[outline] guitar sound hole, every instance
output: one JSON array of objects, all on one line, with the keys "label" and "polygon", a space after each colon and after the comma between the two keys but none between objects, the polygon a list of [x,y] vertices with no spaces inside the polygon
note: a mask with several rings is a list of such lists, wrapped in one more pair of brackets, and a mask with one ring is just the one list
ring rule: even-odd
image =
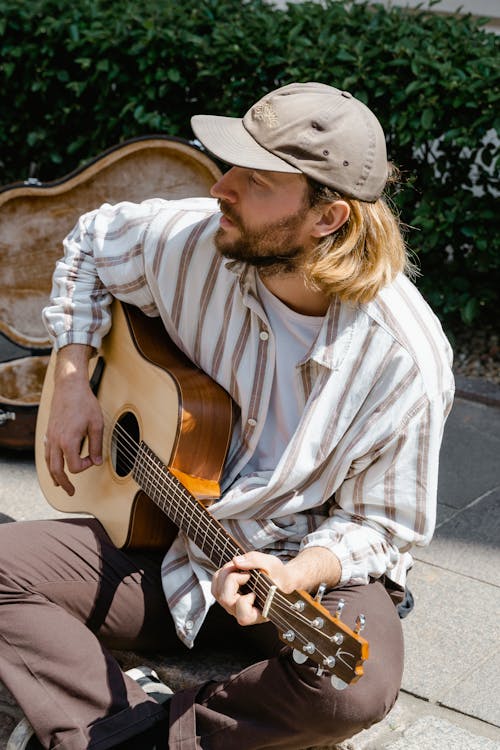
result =
[{"label": "guitar sound hole", "polygon": [[138,422],[134,414],[130,412],[126,412],[118,420],[113,431],[111,445],[111,458],[114,469],[118,476],[123,477],[129,475],[132,471],[139,446],[140,434]]}]

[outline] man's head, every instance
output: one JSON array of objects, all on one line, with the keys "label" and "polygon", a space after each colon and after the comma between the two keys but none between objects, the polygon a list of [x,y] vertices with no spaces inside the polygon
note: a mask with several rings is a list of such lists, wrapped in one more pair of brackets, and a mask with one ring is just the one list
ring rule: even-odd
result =
[{"label": "man's head", "polygon": [[321,83],[304,83],[293,83],[271,92],[251,107],[242,119],[208,115],[197,115],[192,118],[192,128],[196,135],[209,151],[229,164],[256,170],[303,174],[345,196],[372,203],[381,196],[388,176],[387,158],[384,134],[379,122],[371,110],[349,93]]},{"label": "man's head", "polygon": [[222,215],[215,239],[218,251],[226,257],[243,261],[258,268],[263,274],[302,272],[305,262],[321,239],[335,231],[346,221],[349,215],[349,205],[336,197],[333,201],[313,202],[307,178],[303,175],[236,167],[231,167],[211,189],[212,196],[218,199]]},{"label": "man's head", "polygon": [[390,174],[382,128],[372,112],[347,92],[319,83],[295,83],[271,92],[254,105],[242,119],[198,114],[192,118],[192,127],[196,135],[209,151],[233,167],[212,187],[211,194],[219,200],[222,213],[216,239],[217,248],[225,256],[242,260],[268,273],[298,272],[311,285],[330,297],[337,295],[346,301],[367,302],[399,272],[411,269],[397,218],[381,196]]}]

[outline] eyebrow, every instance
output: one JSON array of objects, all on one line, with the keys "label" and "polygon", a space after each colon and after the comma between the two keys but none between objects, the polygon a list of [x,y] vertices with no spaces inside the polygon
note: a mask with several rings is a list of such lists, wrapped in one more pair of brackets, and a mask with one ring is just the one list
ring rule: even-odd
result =
[{"label": "eyebrow", "polygon": [[272,185],[276,186],[284,184],[280,177],[282,175],[289,178],[290,174],[289,173],[281,172],[270,170],[266,170],[252,169],[251,171],[262,177],[266,181]]}]

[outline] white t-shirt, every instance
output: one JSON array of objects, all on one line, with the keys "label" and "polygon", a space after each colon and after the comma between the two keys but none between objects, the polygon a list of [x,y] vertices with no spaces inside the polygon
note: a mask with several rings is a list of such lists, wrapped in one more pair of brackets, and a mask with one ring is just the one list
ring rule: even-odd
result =
[{"label": "white t-shirt", "polygon": [[275,368],[269,408],[260,440],[252,457],[240,474],[245,475],[259,471],[270,471],[274,470],[299,423],[302,408],[296,395],[298,390],[296,380],[298,378],[297,365],[305,359],[313,344],[325,318],[300,314],[291,309],[272,293],[267,288],[257,275],[257,290],[270,324],[275,343]]}]

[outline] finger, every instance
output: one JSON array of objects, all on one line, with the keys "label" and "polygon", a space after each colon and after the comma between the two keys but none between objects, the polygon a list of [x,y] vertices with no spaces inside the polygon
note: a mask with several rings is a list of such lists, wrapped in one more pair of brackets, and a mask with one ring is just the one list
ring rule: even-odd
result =
[{"label": "finger", "polygon": [[228,570],[221,569],[217,578],[213,585],[213,593],[216,599],[222,607],[231,614],[234,614],[235,605],[240,595],[240,587],[246,583],[249,579],[249,574],[232,572]]},{"label": "finger", "polygon": [[254,625],[264,621],[264,619],[259,609],[255,607],[255,594],[252,592],[244,595],[240,595],[235,603],[234,610],[234,615],[240,625],[245,626]]},{"label": "finger", "polygon": [[223,589],[227,576],[231,573],[237,572],[238,570],[232,561],[226,563],[223,567],[219,569],[213,574],[211,588],[213,595],[217,598],[219,593]]},{"label": "finger", "polygon": [[97,465],[102,464],[102,451],[103,429],[102,423],[90,426],[88,434],[89,456],[92,464]]},{"label": "finger", "polygon": [[81,448],[85,435],[76,434],[77,435],[63,441],[61,446],[68,470],[74,474],[80,473],[93,464],[89,455],[85,456],[81,456]]},{"label": "finger", "polygon": [[62,451],[49,447],[46,453],[46,462],[51,476],[56,487],[59,486],[66,491],[68,495],[73,496],[75,489],[64,470],[64,460]]},{"label": "finger", "polygon": [[232,573],[226,577],[218,593],[218,602],[225,608],[233,611],[237,600],[241,596],[240,589],[249,579],[249,575],[244,573]]},{"label": "finger", "polygon": [[226,575],[227,575],[226,570],[229,564],[227,564],[215,572],[212,577],[211,586],[211,592],[215,598],[218,598],[218,594],[221,589],[223,585],[223,581]]},{"label": "finger", "polygon": [[236,568],[243,570],[260,569],[267,573],[268,571],[269,564],[273,562],[274,558],[270,559],[269,555],[256,551],[252,551],[235,557],[232,561]]}]

